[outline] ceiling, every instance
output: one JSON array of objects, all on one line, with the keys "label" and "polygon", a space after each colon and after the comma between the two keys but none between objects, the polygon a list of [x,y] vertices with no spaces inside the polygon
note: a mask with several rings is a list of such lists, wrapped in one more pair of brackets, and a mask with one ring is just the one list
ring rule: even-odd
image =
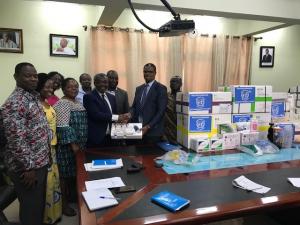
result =
[{"label": "ceiling", "polygon": [[[296,24],[300,24],[300,1],[296,0],[263,0],[265,1],[257,0],[228,0],[224,1],[216,0],[168,0],[168,2],[173,8],[177,12],[181,14],[214,16],[228,18],[272,22],[277,22],[275,23],[269,23],[268,27],[263,30],[258,30],[250,34],[260,33]],[[102,13],[99,17],[98,24],[103,24],[112,26],[124,10],[129,7],[127,0],[55,0],[58,2],[65,2],[92,5],[99,5],[105,7]],[[163,11],[167,11],[166,7],[158,0],[132,0],[132,3],[135,9],[143,9]]]}]

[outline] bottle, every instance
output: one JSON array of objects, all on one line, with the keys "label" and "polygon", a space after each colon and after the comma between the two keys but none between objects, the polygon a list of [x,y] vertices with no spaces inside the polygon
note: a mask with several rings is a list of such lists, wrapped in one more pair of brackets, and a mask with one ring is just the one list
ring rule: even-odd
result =
[{"label": "bottle", "polygon": [[256,118],[252,118],[250,122],[250,132],[256,132],[258,128],[258,120],[257,122]]},{"label": "bottle", "polygon": [[267,136],[269,141],[273,143],[273,139],[274,131],[273,129],[274,123],[272,122],[269,123],[270,126],[268,130],[268,135]]}]

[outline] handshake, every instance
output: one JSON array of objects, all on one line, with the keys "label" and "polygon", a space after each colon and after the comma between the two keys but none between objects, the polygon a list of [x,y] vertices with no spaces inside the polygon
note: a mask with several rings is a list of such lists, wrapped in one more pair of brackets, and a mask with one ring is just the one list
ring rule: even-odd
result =
[{"label": "handshake", "polygon": [[126,114],[121,114],[119,115],[117,123],[128,123],[128,122],[131,118],[131,114],[129,113],[124,113]]}]

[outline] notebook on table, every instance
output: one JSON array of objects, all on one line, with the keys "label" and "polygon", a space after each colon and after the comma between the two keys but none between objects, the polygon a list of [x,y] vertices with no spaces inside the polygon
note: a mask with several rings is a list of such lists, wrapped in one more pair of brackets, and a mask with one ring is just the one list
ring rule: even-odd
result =
[{"label": "notebook on table", "polygon": [[95,210],[112,206],[117,205],[118,203],[117,199],[115,198],[109,189],[105,188],[101,188],[101,189],[90,190],[88,191],[82,192],[82,194],[88,207],[91,211]]},{"label": "notebook on table", "polygon": [[157,204],[164,207],[169,210],[173,212],[177,211],[188,205],[190,202],[191,201],[187,199],[168,191],[163,191],[151,197],[151,201],[152,201]]}]

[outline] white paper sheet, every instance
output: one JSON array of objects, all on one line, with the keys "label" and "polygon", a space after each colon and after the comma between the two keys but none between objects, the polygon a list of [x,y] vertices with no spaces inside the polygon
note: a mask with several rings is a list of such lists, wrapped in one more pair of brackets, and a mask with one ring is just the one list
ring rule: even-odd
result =
[{"label": "white paper sheet", "polygon": [[241,188],[248,191],[251,191],[262,194],[267,193],[271,188],[266,187],[262,185],[256,183],[250,180],[244,176],[243,175],[233,180],[232,184],[237,187]]},{"label": "white paper sheet", "polygon": [[102,188],[113,188],[125,186],[125,185],[121,178],[119,177],[111,177],[113,178],[102,179],[89,181],[85,181],[86,190],[88,191],[97,189]]}]

